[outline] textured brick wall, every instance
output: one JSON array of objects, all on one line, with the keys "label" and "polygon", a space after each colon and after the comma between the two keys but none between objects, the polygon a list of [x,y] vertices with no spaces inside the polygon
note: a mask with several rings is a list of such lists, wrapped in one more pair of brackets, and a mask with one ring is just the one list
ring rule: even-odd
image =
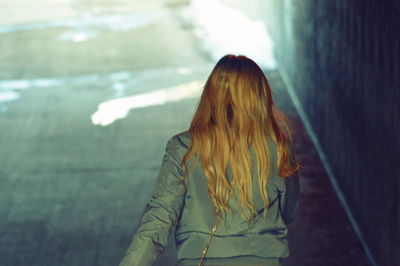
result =
[{"label": "textured brick wall", "polygon": [[400,209],[400,170],[400,80],[400,3],[393,1],[358,1],[336,0],[329,1],[293,0],[268,0],[263,3],[264,18],[273,37],[280,69],[286,72],[310,121],[340,187],[372,253],[379,265],[400,265]]}]

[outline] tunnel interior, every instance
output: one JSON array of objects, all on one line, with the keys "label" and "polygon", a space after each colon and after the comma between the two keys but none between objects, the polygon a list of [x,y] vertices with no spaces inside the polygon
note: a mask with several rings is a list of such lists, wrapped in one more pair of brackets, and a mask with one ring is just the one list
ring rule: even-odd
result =
[{"label": "tunnel interior", "polygon": [[[400,196],[399,165],[397,161],[400,150],[400,65],[399,3],[394,1],[376,2],[372,1],[220,0],[91,1],[83,0],[19,0],[3,4],[0,13],[0,144],[1,150],[0,169],[0,217],[0,265],[108,265],[117,263],[130,240],[150,193],[159,167],[164,141],[177,132],[187,129],[206,78],[219,58],[228,53],[243,54],[255,60],[263,69],[274,90],[274,100],[293,120],[296,137],[296,148],[307,168],[302,172],[303,204],[299,218],[293,226],[290,265],[400,265]],[[172,265],[175,261],[173,238],[168,248],[156,265]],[[303,244],[308,239],[315,241],[309,245]]]}]

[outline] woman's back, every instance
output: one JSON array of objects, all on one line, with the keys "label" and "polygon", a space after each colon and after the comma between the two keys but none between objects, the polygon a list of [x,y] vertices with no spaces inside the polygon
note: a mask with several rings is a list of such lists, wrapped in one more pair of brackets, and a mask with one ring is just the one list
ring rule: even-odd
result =
[{"label": "woman's back", "polygon": [[[287,239],[287,222],[292,220],[299,207],[298,196],[294,195],[300,191],[292,189],[291,193],[297,200],[289,203],[291,210],[289,216],[283,216],[280,209],[285,207],[285,191],[287,180],[278,176],[276,145],[270,140],[269,145],[272,157],[272,165],[271,174],[268,184],[268,193],[270,200],[267,218],[263,217],[264,208],[261,196],[258,192],[258,181],[256,165],[253,165],[253,197],[258,213],[254,218],[252,226],[248,227],[247,221],[239,213],[239,207],[232,193],[229,204],[233,211],[227,215],[223,222],[218,225],[217,230],[212,240],[212,244],[207,254],[207,261],[210,262],[212,258],[221,258],[238,257],[233,260],[229,260],[232,264],[235,260],[239,263],[246,261],[256,263],[259,259],[246,256],[256,256],[262,258],[265,263],[287,257],[289,253]],[[189,265],[199,260],[200,254],[209,237],[210,230],[215,221],[213,204],[208,194],[207,180],[201,167],[199,165],[190,171],[186,186],[185,202],[179,219],[177,223],[175,239],[178,259],[184,265]],[[176,145],[177,155],[182,158],[191,142],[191,135],[187,130],[174,136],[177,140]],[[228,161],[227,178],[231,181],[232,177]],[[228,260],[213,260],[213,266],[218,261],[225,264]],[[290,177],[291,182],[298,182],[298,177]],[[252,157],[255,155],[251,145]],[[270,265],[279,265],[275,263]]]}]

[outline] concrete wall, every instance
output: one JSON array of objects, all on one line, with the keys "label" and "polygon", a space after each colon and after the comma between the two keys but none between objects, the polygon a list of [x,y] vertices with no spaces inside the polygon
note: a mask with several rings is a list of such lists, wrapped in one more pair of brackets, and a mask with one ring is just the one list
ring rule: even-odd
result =
[{"label": "concrete wall", "polygon": [[400,159],[400,36],[399,25],[400,3],[385,1],[355,1],[267,0],[263,7],[266,22],[275,44],[275,51],[279,66],[289,88],[293,90],[293,97],[299,99],[299,107],[304,109],[304,117],[310,128],[328,169],[349,207],[349,213],[360,230],[360,235],[370,250],[373,258],[378,265],[400,265],[400,202],[399,197]]}]

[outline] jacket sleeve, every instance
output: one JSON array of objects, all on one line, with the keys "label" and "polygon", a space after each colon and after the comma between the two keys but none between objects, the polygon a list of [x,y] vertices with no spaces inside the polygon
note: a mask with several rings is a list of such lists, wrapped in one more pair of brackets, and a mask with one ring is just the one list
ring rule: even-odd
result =
[{"label": "jacket sleeve", "polygon": [[284,182],[283,191],[280,191],[280,199],[279,201],[281,213],[283,219],[286,224],[287,225],[291,223],[297,215],[300,208],[301,196],[300,186],[299,179],[299,174],[297,170],[293,175],[288,177],[284,178]]},{"label": "jacket sleeve", "polygon": [[169,237],[180,215],[181,209],[183,205],[186,191],[186,187],[180,181],[183,174],[180,161],[177,155],[175,136],[168,140],[157,179],[150,199],[145,208],[138,227],[129,247],[125,252],[125,255],[118,266],[141,266],[152,265],[157,259],[160,254],[163,253],[168,243]]}]

